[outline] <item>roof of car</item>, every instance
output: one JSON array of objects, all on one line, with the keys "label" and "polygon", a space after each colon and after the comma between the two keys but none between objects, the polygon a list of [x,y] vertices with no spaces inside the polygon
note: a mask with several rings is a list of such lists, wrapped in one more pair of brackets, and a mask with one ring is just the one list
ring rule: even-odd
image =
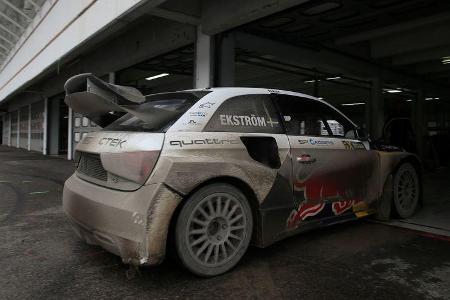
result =
[{"label": "roof of car", "polygon": [[243,87],[210,87],[212,88],[195,89],[191,89],[180,91],[178,92],[184,92],[205,91],[214,91],[233,90],[234,92],[238,91],[242,91],[243,95],[249,92],[264,93],[284,94],[289,95],[298,96],[321,101],[318,98],[307,94],[296,92],[284,90],[267,88],[244,87]]},{"label": "roof of car", "polygon": [[[323,103],[328,106],[337,111],[342,115],[349,121],[354,125],[358,126],[350,119],[338,109],[332,105],[331,105],[326,101],[310,95],[297,92],[290,91],[277,89],[264,88],[244,87],[210,87],[212,88],[192,89],[182,90],[174,92],[169,93],[190,93],[210,91],[211,92],[218,91],[222,92],[228,90],[232,91],[235,96],[237,92],[243,95],[251,93],[262,94],[279,94],[288,95],[306,98],[317,101]],[[153,94],[151,95],[147,95],[146,97],[152,96],[158,94]],[[165,93],[157,93],[160,94],[167,94]]]}]

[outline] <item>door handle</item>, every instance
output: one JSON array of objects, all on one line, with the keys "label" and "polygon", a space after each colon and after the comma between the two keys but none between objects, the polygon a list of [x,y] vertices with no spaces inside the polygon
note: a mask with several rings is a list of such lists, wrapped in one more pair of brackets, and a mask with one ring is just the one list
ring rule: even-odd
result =
[{"label": "door handle", "polygon": [[297,162],[300,163],[312,163],[316,161],[316,159],[315,158],[310,156],[309,154],[303,154],[297,157]]}]

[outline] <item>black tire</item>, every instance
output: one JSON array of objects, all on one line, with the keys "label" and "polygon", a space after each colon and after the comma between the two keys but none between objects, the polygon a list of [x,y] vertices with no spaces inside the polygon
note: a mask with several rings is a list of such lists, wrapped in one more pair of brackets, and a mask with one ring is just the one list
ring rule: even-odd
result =
[{"label": "black tire", "polygon": [[403,163],[397,170],[394,176],[393,189],[393,205],[395,209],[396,214],[401,218],[408,218],[412,216],[415,212],[419,204],[420,192],[420,186],[418,174],[414,166],[410,163]]},{"label": "black tire", "polygon": [[175,243],[178,256],[183,265],[189,270],[195,274],[206,277],[218,275],[228,271],[238,263],[248,248],[252,233],[253,227],[252,211],[244,194],[238,189],[231,185],[222,183],[216,183],[201,188],[188,198],[181,210],[176,223],[175,234]]}]

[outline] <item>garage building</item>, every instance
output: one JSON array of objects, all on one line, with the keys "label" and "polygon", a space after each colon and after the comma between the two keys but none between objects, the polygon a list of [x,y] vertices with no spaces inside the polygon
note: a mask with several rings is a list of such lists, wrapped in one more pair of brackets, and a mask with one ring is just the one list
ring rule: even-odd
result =
[{"label": "garage building", "polygon": [[[96,124],[69,109],[64,102],[64,82],[73,75],[88,72],[112,83],[136,87],[145,94],[184,89],[217,86],[246,86],[293,90],[317,96],[336,106],[368,132],[373,140],[383,138],[416,152],[431,169],[448,163],[446,155],[450,126],[450,41],[442,38],[450,33],[450,2],[434,0],[422,1],[285,0],[214,1],[148,0],[89,0],[77,1],[55,0],[5,0],[0,2],[0,122],[2,144],[41,152],[47,155],[60,155],[72,160],[74,148],[86,132],[100,130]],[[406,134],[399,138],[395,128],[400,128]]]}]

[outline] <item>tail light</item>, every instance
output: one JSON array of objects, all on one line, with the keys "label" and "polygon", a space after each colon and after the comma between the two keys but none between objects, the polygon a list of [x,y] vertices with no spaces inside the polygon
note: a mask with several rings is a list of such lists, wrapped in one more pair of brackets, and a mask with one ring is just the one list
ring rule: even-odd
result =
[{"label": "tail light", "polygon": [[107,153],[101,153],[100,156],[102,163],[104,169],[109,172],[118,176],[140,184],[144,184],[154,167],[158,159],[160,151],[139,151],[137,152]]}]

